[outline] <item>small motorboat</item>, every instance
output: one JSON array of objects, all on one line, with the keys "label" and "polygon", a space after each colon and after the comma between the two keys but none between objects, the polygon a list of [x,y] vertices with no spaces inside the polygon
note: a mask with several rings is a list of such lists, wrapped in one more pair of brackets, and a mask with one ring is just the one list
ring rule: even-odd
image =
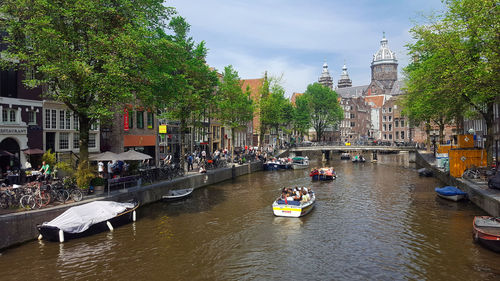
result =
[{"label": "small motorboat", "polygon": [[351,158],[350,154],[348,153],[342,153],[340,159],[343,160],[350,160]]},{"label": "small motorboat", "polygon": [[500,220],[497,218],[489,216],[475,216],[473,222],[473,237],[474,241],[481,244],[487,248],[492,250],[496,252],[500,252]]},{"label": "small motorboat", "polygon": [[284,200],[280,198],[276,199],[272,205],[274,215],[284,217],[300,217],[305,215],[309,213],[313,208],[315,204],[315,193],[312,191],[309,193],[311,197],[309,201],[305,202],[297,201]]},{"label": "small motorboat", "polygon": [[334,169],[332,168],[321,168],[318,170],[312,170],[310,174],[311,180],[316,181],[328,181],[336,179],[336,173]]},{"label": "small motorboat", "polygon": [[180,200],[185,198],[191,195],[194,189],[193,188],[190,188],[186,189],[181,189],[173,190],[169,190],[167,194],[162,196],[162,199],[165,200],[171,201]]},{"label": "small motorboat", "polygon": [[63,242],[70,239],[78,238],[106,231],[111,231],[115,228],[135,220],[136,218],[136,210],[139,206],[139,202],[122,203],[111,201],[96,201],[70,208],[50,222],[45,222],[37,227],[40,234],[39,239]]},{"label": "small motorboat", "polygon": [[418,169],[417,171],[419,174],[419,176],[432,177],[433,175],[433,171],[431,169],[425,168],[420,168],[422,169]]},{"label": "small motorboat", "polygon": [[295,169],[304,169],[309,167],[309,161],[308,157],[296,157],[292,158],[292,168]]},{"label": "small motorboat", "polygon": [[352,160],[353,163],[362,163],[366,162],[366,159],[362,156],[354,156],[354,158]]},{"label": "small motorboat", "polygon": [[453,186],[446,186],[441,188],[437,187],[436,186],[435,190],[438,196],[448,200],[457,201],[461,200],[467,197],[467,193]]},{"label": "small motorboat", "polygon": [[278,170],[288,169],[292,169],[292,164],[287,162],[283,160],[270,160],[272,161],[267,161],[267,162],[263,164],[263,170],[267,171]]}]

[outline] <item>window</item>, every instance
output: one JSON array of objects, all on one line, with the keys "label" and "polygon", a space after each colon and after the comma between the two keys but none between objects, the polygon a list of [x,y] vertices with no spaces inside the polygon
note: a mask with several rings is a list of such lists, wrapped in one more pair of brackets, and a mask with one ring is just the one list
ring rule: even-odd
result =
[{"label": "window", "polygon": [[2,112],[2,122],[7,123],[16,123],[16,120],[17,110],[11,109],[3,109]]},{"label": "window", "polygon": [[383,117],[383,121],[386,122],[387,120],[387,116],[384,115]]},{"label": "window", "polygon": [[79,133],[74,133],[73,136],[73,148],[75,149],[79,149]]},{"label": "window", "polygon": [[396,131],[396,133],[395,138],[398,139],[399,139],[399,131]]},{"label": "window", "polygon": [[392,124],[389,124],[388,128],[389,130],[387,131],[392,131]]},{"label": "window", "polygon": [[353,110],[353,106],[350,106],[350,110]]},{"label": "window", "polygon": [[387,135],[385,133],[384,135],[384,140],[388,139],[387,138]]},{"label": "window", "polygon": [[59,113],[59,128],[61,129],[65,129],[65,112],[64,110],[60,110]]},{"label": "window", "polygon": [[350,122],[350,126],[353,127],[355,127],[355,122]]},{"label": "window", "polygon": [[383,124],[383,131],[386,131],[387,129],[386,124]]},{"label": "window", "polygon": [[28,111],[28,124],[36,124],[36,112],[34,111]]},{"label": "window", "polygon": [[392,108],[390,106],[388,109],[389,114],[390,113],[392,112]]},{"label": "window", "polygon": [[403,141],[405,134],[405,132],[403,131],[401,131],[401,138]]},{"label": "window", "polygon": [[51,110],[47,109],[45,111],[45,128],[50,128],[51,126],[51,116],[50,111]]},{"label": "window", "polygon": [[57,127],[56,128],[57,119],[56,121],[57,115],[57,110],[51,110],[51,128],[56,129]]},{"label": "window", "polygon": [[78,131],[79,129],[79,119],[76,113],[74,111],[73,114],[73,129]]},{"label": "window", "polygon": [[129,129],[132,129],[134,124],[134,111],[129,111]]},{"label": "window", "polygon": [[71,119],[71,115],[69,111],[65,111],[65,117],[66,129],[70,130],[68,129],[70,129]]},{"label": "window", "polygon": [[147,126],[149,129],[153,129],[154,125],[154,120],[153,113],[151,112],[147,112]]},{"label": "window", "polygon": [[389,134],[389,140],[392,140],[392,134]]},{"label": "window", "polygon": [[59,149],[69,149],[69,133],[60,133],[59,136]]},{"label": "window", "polygon": [[3,97],[17,98],[17,71],[11,70],[7,70],[5,71],[1,70],[0,73],[0,96]]},{"label": "window", "polygon": [[355,118],[355,114],[353,113],[351,113],[350,116],[351,119],[354,119]]},{"label": "window", "polygon": [[401,127],[404,127],[404,120],[401,120],[400,123]]},{"label": "window", "polygon": [[96,146],[96,134],[89,134],[89,138],[88,145],[89,148],[95,148]]},{"label": "window", "polygon": [[138,111],[137,114],[137,128],[142,129],[144,128],[143,111]]},{"label": "window", "polygon": [[386,113],[386,109],[385,106],[382,110],[383,113]]},{"label": "window", "polygon": [[8,122],[8,111],[7,109],[3,109],[2,112],[2,122],[4,122],[4,123]]},{"label": "window", "polygon": [[395,128],[398,128],[399,121],[397,120],[395,120]]},{"label": "window", "polygon": [[98,131],[98,122],[93,122],[95,123],[91,123],[90,126],[90,130],[96,131],[97,129]]},{"label": "window", "polygon": [[392,120],[392,116],[388,116],[388,121],[391,122]]}]

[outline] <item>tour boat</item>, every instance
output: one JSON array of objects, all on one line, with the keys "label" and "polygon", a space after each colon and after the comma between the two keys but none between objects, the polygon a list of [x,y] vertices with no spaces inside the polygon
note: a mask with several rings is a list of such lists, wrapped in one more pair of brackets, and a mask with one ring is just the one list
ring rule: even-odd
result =
[{"label": "tour boat", "polygon": [[458,201],[463,199],[466,198],[467,194],[468,193],[464,192],[456,187],[452,186],[446,186],[441,188],[437,187],[436,186],[435,190],[438,196],[443,198],[446,199],[454,201]]},{"label": "tour boat", "polygon": [[188,189],[169,190],[167,194],[162,196],[163,199],[169,201],[173,201],[183,199],[191,195],[194,189],[192,188],[186,188]]},{"label": "tour boat", "polygon": [[136,220],[136,210],[139,206],[139,202],[123,203],[108,201],[95,201],[87,204],[72,207],[70,208],[50,222],[45,222],[37,227],[40,234],[39,239],[63,242],[67,240],[87,236],[105,231],[113,231],[114,228]]},{"label": "tour boat", "polygon": [[279,198],[272,203],[273,212],[275,216],[288,217],[300,217],[305,215],[309,213],[313,208],[315,204],[315,192],[309,192],[310,196],[311,196],[310,200],[306,202],[292,201],[283,200]]},{"label": "tour boat", "polygon": [[295,169],[304,169],[309,167],[309,159],[306,157],[296,157],[292,158],[292,168]]},{"label": "tour boat", "polygon": [[269,161],[265,163],[264,162],[263,170],[269,171],[276,170],[291,169],[292,167],[293,166],[289,163],[281,161]]},{"label": "tour boat", "polygon": [[336,179],[336,174],[333,168],[320,168],[322,169],[312,171],[310,174],[311,179],[314,181],[328,181]]},{"label": "tour boat", "polygon": [[475,216],[473,222],[473,239],[477,242],[490,249],[496,252],[500,252],[500,219],[494,217],[488,216]]}]

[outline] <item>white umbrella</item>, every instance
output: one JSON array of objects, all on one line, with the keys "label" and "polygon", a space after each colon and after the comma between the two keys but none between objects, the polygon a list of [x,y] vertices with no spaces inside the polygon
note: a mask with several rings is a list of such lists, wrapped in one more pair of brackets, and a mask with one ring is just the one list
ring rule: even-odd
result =
[{"label": "white umbrella", "polygon": [[108,151],[106,151],[106,152],[89,156],[89,160],[92,161],[107,161],[120,160],[120,158],[118,154]]},{"label": "white umbrella", "polygon": [[129,151],[118,154],[118,156],[120,159],[121,160],[126,160],[131,161],[135,160],[140,161],[153,158],[151,156],[143,153],[138,152],[134,150],[129,150]]}]

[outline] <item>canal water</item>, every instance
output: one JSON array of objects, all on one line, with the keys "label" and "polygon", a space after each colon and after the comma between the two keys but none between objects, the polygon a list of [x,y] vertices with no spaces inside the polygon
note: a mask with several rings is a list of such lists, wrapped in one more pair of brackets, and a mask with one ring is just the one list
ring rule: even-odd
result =
[{"label": "canal water", "polygon": [[[83,280],[284,280],[289,279],[334,280],[500,280],[500,256],[473,243],[471,227],[473,216],[486,214],[470,202],[453,203],[436,197],[433,188],[443,184],[432,178],[418,177],[415,167],[409,164],[407,154],[379,155],[379,162],[356,164],[346,161],[334,160],[327,163],[336,168],[340,178],[332,182],[310,182],[307,170],[260,172],[240,177],[234,180],[196,190],[191,198],[181,202],[150,204],[139,209],[137,222],[119,228],[114,231],[63,243],[35,241],[7,250],[0,254],[0,280],[51,280],[60,279]],[[273,217],[271,204],[283,186],[312,186],[316,192],[317,202],[314,210],[304,218]],[[320,166],[321,162],[313,162],[311,166]]]}]

